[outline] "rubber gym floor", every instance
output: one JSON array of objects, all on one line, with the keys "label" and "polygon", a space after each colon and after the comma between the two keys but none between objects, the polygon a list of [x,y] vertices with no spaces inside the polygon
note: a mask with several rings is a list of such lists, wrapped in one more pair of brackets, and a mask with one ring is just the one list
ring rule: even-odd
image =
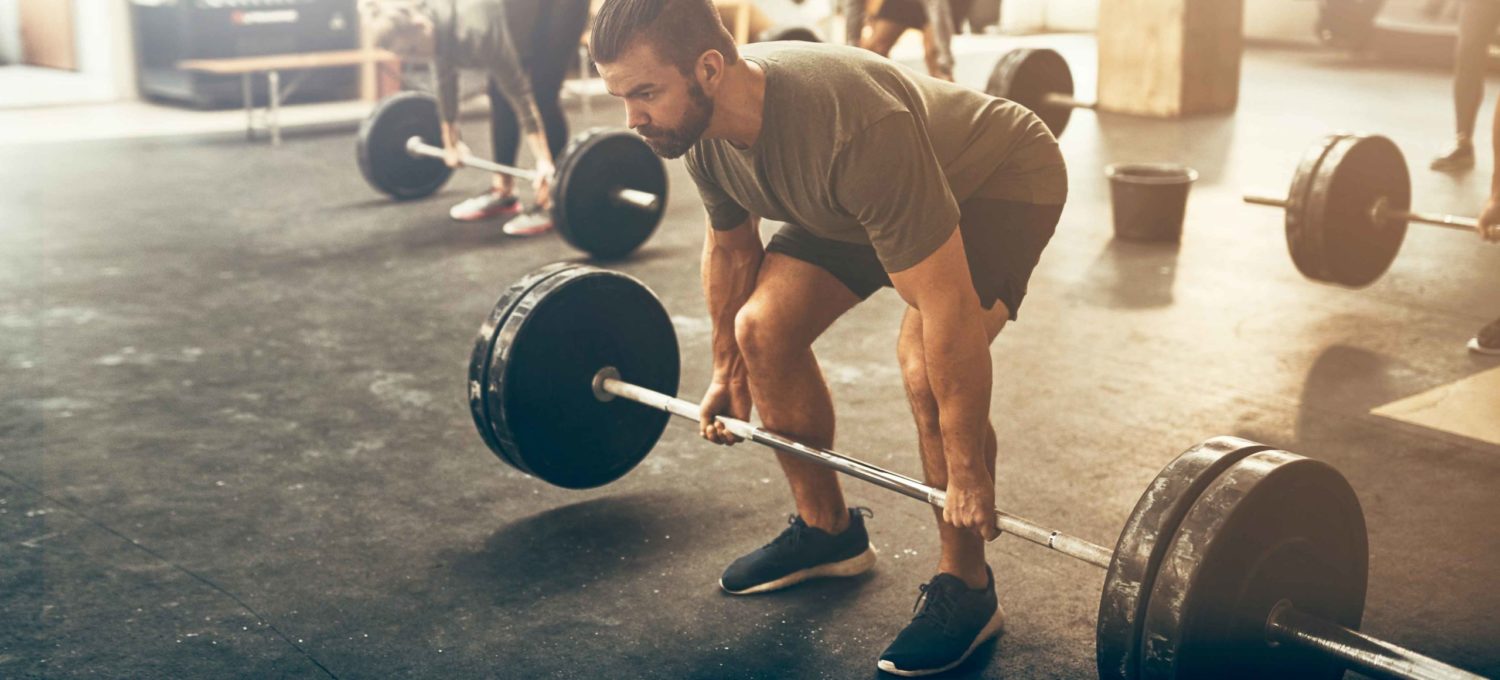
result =
[{"label": "rubber gym floor", "polygon": [[[493,224],[453,224],[446,209],[487,182],[481,173],[459,174],[438,197],[399,205],[373,193],[356,170],[352,127],[294,130],[280,149],[233,134],[0,148],[0,576],[0,678],[137,677],[867,678],[936,566],[933,518],[921,505],[852,480],[844,484],[851,503],[868,506],[880,562],[871,575],[744,599],[721,595],[715,581],[725,564],[780,532],[792,505],[773,458],[757,445],[718,450],[676,420],[643,465],[615,484],[583,493],[549,487],[500,463],[476,436],[465,402],[465,370],[475,331],[504,287],[533,267],[580,257],[555,235],[510,240]],[[1461,233],[1415,226],[1390,273],[1358,292],[1312,283],[1291,266],[1277,210],[1240,204],[1243,187],[1283,193],[1303,150],[1333,130],[1382,132],[1403,146],[1411,167],[1417,208],[1476,215],[1490,182],[1488,151],[1476,171],[1450,178],[1424,168],[1451,128],[1448,74],[1359,62],[1329,51],[1250,49],[1237,113],[1168,122],[1078,111],[1061,141],[1072,175],[1070,203],[1037,271],[1020,318],[996,341],[993,418],[1002,439],[998,493],[1001,508],[1108,546],[1158,468],[1210,435],[1235,434],[1330,462],[1350,478],[1366,513],[1371,554],[1364,631],[1480,673],[1500,676],[1500,494],[1500,444],[1492,438],[1500,394],[1466,386],[1496,375],[1500,360],[1467,354],[1463,342],[1500,312],[1500,250]],[[977,678],[1093,677],[1093,627],[1103,572],[1012,537],[990,546],[1008,632],[950,675]],[[893,350],[902,302],[886,290],[836,324],[816,347],[838,404],[840,450],[915,477],[921,471]],[[698,280],[702,209],[681,162],[670,162],[671,204],[660,230],[632,259],[612,265],[651,285],[673,315],[683,350],[682,396],[695,400],[708,380],[708,324]],[[1106,162],[1179,161],[1199,170],[1180,247],[1112,241]],[[1435,426],[1371,411],[1434,390],[1468,402],[1469,424]],[[1061,40],[1085,96],[1092,91],[1092,45]],[[960,81],[979,87],[1006,42],[987,55],[961,55]],[[588,120],[572,109],[574,129],[623,122],[620,107],[599,97]],[[487,150],[486,123],[472,118],[464,126],[472,147]]]}]

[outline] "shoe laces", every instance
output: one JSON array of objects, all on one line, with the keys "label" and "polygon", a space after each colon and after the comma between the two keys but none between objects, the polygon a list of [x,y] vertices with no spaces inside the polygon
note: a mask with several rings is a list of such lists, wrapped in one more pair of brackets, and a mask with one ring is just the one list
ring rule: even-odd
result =
[{"label": "shoe laces", "polygon": [[788,518],[788,527],[770,543],[765,547],[782,546],[793,548],[800,544],[810,527],[805,523],[799,515],[791,514]]},{"label": "shoe laces", "polygon": [[913,620],[914,622],[925,618],[933,620],[945,629],[949,628],[955,618],[955,592],[953,588],[941,585],[936,581],[919,585],[920,595],[913,607],[913,611],[916,615]]}]

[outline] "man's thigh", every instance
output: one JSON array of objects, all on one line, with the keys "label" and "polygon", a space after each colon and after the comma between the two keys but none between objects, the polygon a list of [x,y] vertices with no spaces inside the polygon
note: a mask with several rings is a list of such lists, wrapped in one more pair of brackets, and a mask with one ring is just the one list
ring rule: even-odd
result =
[{"label": "man's thigh", "polygon": [[778,252],[768,252],[762,263],[755,288],[746,304],[766,323],[790,343],[809,346],[836,320],[861,300],[839,279],[822,267]]}]

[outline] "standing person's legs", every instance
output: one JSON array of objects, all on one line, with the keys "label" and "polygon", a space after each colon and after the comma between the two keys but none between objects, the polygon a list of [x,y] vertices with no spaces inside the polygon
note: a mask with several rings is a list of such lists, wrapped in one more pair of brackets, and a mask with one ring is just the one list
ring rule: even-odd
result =
[{"label": "standing person's legs", "polygon": [[571,61],[578,53],[578,47],[588,20],[589,0],[555,0],[544,20],[540,21],[533,36],[533,53],[529,70],[534,97],[554,161],[558,161],[569,139],[569,126],[559,102],[561,86],[568,72]]},{"label": "standing person's legs", "polygon": [[[450,218],[460,221],[479,221],[513,215],[520,209],[514,194],[514,177],[499,173],[492,173],[490,189],[482,194],[465,200],[450,209]],[[496,162],[507,165],[514,165],[520,135],[516,118],[507,101],[500,93],[492,78],[488,83],[487,92],[490,104],[491,134],[493,157]]]},{"label": "standing person's legs", "polygon": [[1466,169],[1474,165],[1473,137],[1484,88],[1484,74],[1488,56],[1488,46],[1500,23],[1500,0],[1461,0],[1458,24],[1458,39],[1455,54],[1453,91],[1456,123],[1454,144],[1449,150],[1432,162],[1431,167],[1436,170]]},{"label": "standing person's legs", "polygon": [[898,39],[910,28],[903,24],[887,19],[876,17],[869,21],[869,31],[865,33],[860,43],[860,47],[880,55],[888,57],[892,48]]},{"label": "standing person's legs", "polygon": [[[490,106],[490,113],[492,148],[494,161],[504,165],[515,166],[518,155],[521,135],[517,116],[493,79],[488,79],[488,95]],[[508,192],[514,181],[510,176],[496,173],[498,187],[502,181]]]}]

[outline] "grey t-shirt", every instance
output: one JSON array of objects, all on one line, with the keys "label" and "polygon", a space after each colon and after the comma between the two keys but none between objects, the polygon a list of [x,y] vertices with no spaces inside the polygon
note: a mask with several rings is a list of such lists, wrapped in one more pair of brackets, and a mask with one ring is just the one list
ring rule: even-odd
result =
[{"label": "grey t-shirt", "polygon": [[976,197],[1051,205],[1063,204],[1067,191],[1066,167],[1056,142],[1041,120],[1020,105],[960,86],[924,76],[862,49],[826,44],[775,42],[741,46],[740,55],[765,68],[766,84],[762,129],[754,146],[739,150],[724,139],[703,139],[686,154],[686,164],[697,185],[714,229],[730,229],[752,215],[802,226],[814,235],[834,240],[872,245],[887,272],[898,272],[917,264],[945,242],[959,221],[959,204]]}]

